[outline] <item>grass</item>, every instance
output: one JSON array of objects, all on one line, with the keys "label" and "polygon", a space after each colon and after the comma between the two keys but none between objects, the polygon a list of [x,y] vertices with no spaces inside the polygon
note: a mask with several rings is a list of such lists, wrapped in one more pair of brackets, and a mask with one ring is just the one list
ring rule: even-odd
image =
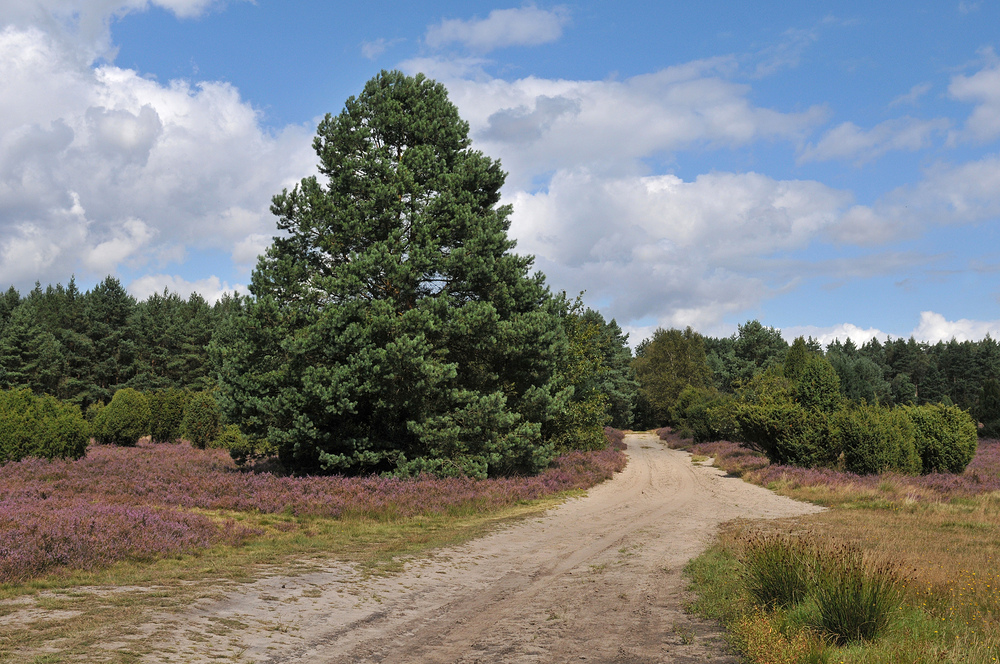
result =
[{"label": "grass", "polygon": [[[185,445],[141,445],[135,448],[94,448],[79,462],[25,461],[0,467],[0,551],[17,553],[0,559],[0,648],[0,661],[51,662],[91,661],[138,662],[174,619],[199,600],[223,596],[228,589],[272,574],[295,575],[341,563],[351,564],[360,577],[396,572],[412,557],[478,536],[504,522],[536,515],[614,474],[625,465],[620,435],[609,435],[613,450],[569,454],[541,476],[480,481],[449,479],[388,480],[384,478],[292,478],[237,471],[222,451],[192,449]],[[23,542],[44,543],[24,551],[17,548]],[[235,627],[220,622],[212,629],[231,630]]]},{"label": "grass", "polygon": [[[689,447],[696,452],[714,456],[719,467],[796,499],[807,500],[830,507],[828,511],[791,520],[755,524],[734,522],[721,534],[718,544],[690,564],[687,570],[698,597],[692,609],[726,623],[733,641],[750,663],[799,662],[919,663],[930,662],[1000,663],[1000,489],[1000,441],[981,441],[976,458],[962,475],[910,477],[895,475],[861,477],[843,473],[772,467],[755,455],[728,442]],[[878,561],[892,561],[892,569],[883,569],[900,593],[878,639],[844,641],[817,624],[818,607],[813,599],[786,607],[762,606],[747,589],[741,559],[747,537],[802,538],[824,545],[828,556],[839,548],[854,551],[869,564],[868,573],[878,569]],[[854,587],[843,577],[828,580],[828,592],[852,607],[865,604],[849,594]],[[685,445],[666,434],[668,445]]]}]

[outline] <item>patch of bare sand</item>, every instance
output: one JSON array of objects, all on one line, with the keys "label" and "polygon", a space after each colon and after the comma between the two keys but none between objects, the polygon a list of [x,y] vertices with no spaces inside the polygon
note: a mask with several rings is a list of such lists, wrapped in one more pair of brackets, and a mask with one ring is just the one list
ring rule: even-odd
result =
[{"label": "patch of bare sand", "polygon": [[689,454],[665,448],[651,433],[627,436],[629,463],[626,470],[608,482],[542,516],[503,528],[488,536],[408,564],[402,574],[365,580],[349,565],[294,576],[271,576],[218,600],[200,601],[183,614],[160,615],[157,633],[169,632],[148,662],[202,662],[231,657],[239,661],[265,663],[290,662],[306,664],[434,662],[454,664],[513,662],[732,662],[717,626],[684,613],[685,591],[680,569],[712,540],[720,523],[736,518],[777,518],[806,514],[820,508],[787,499],[701,464],[691,464]]}]

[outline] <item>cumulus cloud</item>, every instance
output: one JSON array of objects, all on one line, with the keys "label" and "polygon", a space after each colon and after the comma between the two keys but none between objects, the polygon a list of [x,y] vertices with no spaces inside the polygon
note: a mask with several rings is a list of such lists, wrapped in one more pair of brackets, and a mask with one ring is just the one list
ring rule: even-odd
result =
[{"label": "cumulus cloud", "polygon": [[439,24],[428,28],[425,38],[426,43],[434,49],[457,43],[475,52],[484,53],[500,48],[512,46],[533,46],[555,41],[561,36],[563,27],[569,19],[569,10],[561,6],[546,11],[531,5],[516,9],[493,10],[486,19],[446,19]]},{"label": "cumulus cloud", "polygon": [[761,174],[710,173],[687,182],[673,175],[610,178],[584,170],[556,172],[545,191],[531,193],[523,191],[514,194],[511,233],[518,239],[518,251],[534,254],[539,265],[557,287],[570,283],[596,300],[608,302],[607,313],[623,321],[634,321],[653,314],[658,325],[709,328],[727,315],[751,307],[786,284],[783,276],[772,282],[761,268],[767,256],[803,248],[850,203],[850,195],[815,182],[775,180]]},{"label": "cumulus cloud", "polygon": [[[38,28],[5,27],[0,33],[0,80],[4,80],[4,99],[0,110],[0,250],[0,283],[30,284],[37,280],[61,281],[75,271],[100,277],[122,264],[137,266],[184,254],[186,248],[228,250],[273,228],[269,197],[314,170],[315,157],[310,146],[311,129],[292,126],[276,133],[263,129],[257,112],[227,83],[174,81],[163,84],[109,64],[92,67],[67,43]],[[208,3],[176,2],[162,5],[181,13],[203,9]]]},{"label": "cumulus cloud", "polygon": [[951,124],[947,119],[920,120],[909,116],[885,121],[866,131],[851,122],[845,122],[830,130],[815,145],[808,144],[797,159],[799,163],[840,159],[854,160],[859,165],[877,158],[889,151],[896,150],[916,151],[927,147],[935,134],[945,132]]},{"label": "cumulus cloud", "polygon": [[583,81],[529,77],[506,82],[467,68],[456,70],[454,61],[426,59],[404,63],[403,67],[410,72],[422,71],[448,85],[449,94],[471,126],[477,148],[500,158],[509,172],[511,187],[528,188],[535,176],[560,169],[585,167],[610,173],[635,172],[642,158],[693,147],[736,147],[762,140],[800,140],[827,116],[826,108],[816,107],[793,113],[758,107],[748,100],[749,87],[726,78],[738,69],[735,59],[725,57],[692,62],[624,80]]},{"label": "cumulus cloud", "polygon": [[0,6],[0,26],[9,26],[19,29],[38,28],[55,38],[72,45],[78,57],[89,62],[99,57],[113,58],[114,52],[110,35],[110,27],[112,20],[131,13],[144,11],[152,7],[158,7],[171,12],[180,18],[193,18],[201,15],[211,8],[226,4],[228,0],[5,0]]},{"label": "cumulus cloud", "polygon": [[965,319],[954,321],[948,321],[943,315],[930,311],[923,311],[920,316],[920,322],[911,334],[915,339],[932,343],[939,341],[948,341],[954,338],[959,341],[974,341],[983,339],[987,334],[996,339],[1000,336],[1000,321],[980,321]]},{"label": "cumulus cloud", "polygon": [[950,96],[957,100],[971,103],[975,105],[962,130],[953,134],[952,141],[966,140],[984,142],[1000,137],[1000,64],[991,50],[981,53],[988,64],[971,76],[957,75],[952,78],[948,90]]},{"label": "cumulus cloud", "polygon": [[839,244],[870,245],[884,244],[900,239],[917,237],[931,227],[980,223],[1000,216],[1000,155],[989,155],[980,159],[956,165],[939,164],[927,169],[922,180],[914,184],[901,187],[887,193],[871,206],[853,206],[825,231],[826,236]]},{"label": "cumulus cloud", "polygon": [[226,293],[232,294],[236,293],[245,294],[249,292],[244,284],[231,285],[214,275],[194,281],[190,281],[174,275],[160,274],[153,274],[141,277],[130,283],[128,287],[129,293],[138,299],[143,300],[156,293],[163,293],[165,289],[177,294],[184,298],[188,298],[192,293],[196,293],[203,297],[208,303],[214,304]]}]

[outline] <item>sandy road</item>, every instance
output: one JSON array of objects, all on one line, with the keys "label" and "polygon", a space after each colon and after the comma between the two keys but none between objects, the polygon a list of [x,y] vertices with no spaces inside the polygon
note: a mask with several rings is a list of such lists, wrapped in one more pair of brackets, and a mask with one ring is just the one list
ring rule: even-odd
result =
[{"label": "sandy road", "polygon": [[776,518],[806,513],[817,509],[723,475],[719,469],[693,464],[688,454],[666,448],[653,434],[633,434],[626,438],[630,464],[614,479],[538,518],[521,522],[464,545],[436,553],[431,559],[410,564],[402,574],[363,582],[346,566],[295,576],[266,578],[222,599],[195,604],[183,616],[171,615],[172,633],[147,661],[194,662],[233,656],[237,661],[315,664],[365,663],[634,662],[733,662],[714,627],[682,612],[685,590],[680,568],[709,542],[719,524],[734,518]]}]

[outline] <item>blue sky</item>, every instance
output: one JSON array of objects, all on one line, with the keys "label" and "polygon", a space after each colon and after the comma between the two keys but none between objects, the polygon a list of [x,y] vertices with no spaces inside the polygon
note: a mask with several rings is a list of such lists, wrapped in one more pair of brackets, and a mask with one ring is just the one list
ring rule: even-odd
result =
[{"label": "blue sky", "polygon": [[257,256],[275,231],[269,197],[313,171],[311,139],[318,118],[336,111],[382,68],[424,73],[443,82],[470,126],[475,147],[501,160],[509,175],[503,198],[514,206],[511,232],[556,289],[577,293],[623,325],[635,343],[657,327],[691,327],[722,336],[752,317],[782,329],[787,339],[804,332],[823,339],[910,336],[929,341],[1000,336],[1000,10],[990,2],[807,3],[793,2],[605,3],[370,2],[159,0],[5,0],[0,12],[0,284],[28,290],[36,281],[91,284],[114,273],[140,298],[163,288],[215,298],[224,290],[244,290]]}]

